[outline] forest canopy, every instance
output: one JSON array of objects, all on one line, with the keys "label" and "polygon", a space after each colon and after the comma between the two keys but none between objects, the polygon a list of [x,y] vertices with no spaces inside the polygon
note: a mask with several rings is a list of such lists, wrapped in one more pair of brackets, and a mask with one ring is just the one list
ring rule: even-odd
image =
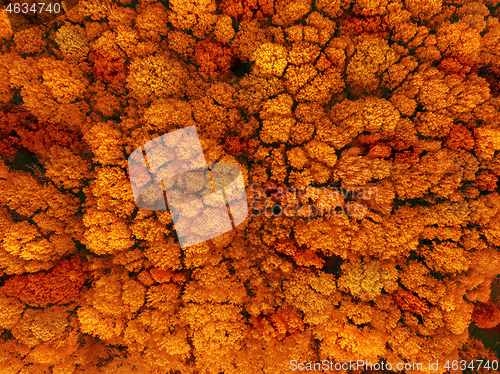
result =
[{"label": "forest canopy", "polygon": [[[500,64],[500,0],[380,0],[85,0],[66,4],[60,16],[47,19],[11,14],[7,3],[0,11],[0,365],[6,374],[189,373],[289,373],[294,363],[347,362],[424,363],[404,373],[446,373],[454,362],[473,363],[472,372],[489,373],[499,361],[500,323]],[[245,183],[250,214],[240,226],[211,240],[181,248],[170,211],[139,209],[134,201],[127,159],[132,152],[160,135],[195,125],[207,164],[218,162],[238,165]],[[138,183],[147,184],[149,175],[143,174]],[[479,370],[475,360],[490,362]],[[428,364],[439,361],[437,370]]]}]

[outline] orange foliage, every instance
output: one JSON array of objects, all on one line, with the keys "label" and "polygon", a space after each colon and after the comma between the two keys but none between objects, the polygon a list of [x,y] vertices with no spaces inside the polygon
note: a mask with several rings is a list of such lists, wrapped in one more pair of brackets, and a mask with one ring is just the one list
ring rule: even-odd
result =
[{"label": "orange foliage", "polygon": [[475,324],[480,328],[491,328],[495,327],[500,324],[500,309],[497,305],[490,301],[486,303],[479,303],[475,306],[472,318]]},{"label": "orange foliage", "polygon": [[97,52],[92,52],[89,56],[89,61],[91,61],[93,65],[92,66],[94,76],[98,79],[106,83],[119,83],[124,81],[127,74],[127,70],[125,66],[125,60],[122,58],[116,58],[109,56],[105,56]]},{"label": "orange foliage", "polygon": [[265,316],[252,317],[251,322],[257,334],[259,334],[267,341],[274,339],[278,340],[282,340],[287,336],[289,336],[304,330],[304,325],[301,314],[297,311],[293,309],[280,307],[279,309]]},{"label": "orange foliage", "polygon": [[173,272],[169,270],[164,270],[154,267],[148,270],[144,270],[137,276],[145,285],[151,285],[146,283],[154,284],[155,283],[166,283],[171,282],[181,284],[186,281],[186,277],[184,274],[180,273]]},{"label": "orange foliage", "polygon": [[31,274],[25,275],[17,275],[8,279],[2,287],[0,287],[0,292],[8,296],[17,298],[28,305],[36,307],[45,307],[51,304],[66,304],[78,300],[84,284],[90,277],[89,269],[86,262],[77,257],[60,261],[52,269]]},{"label": "orange foliage", "polygon": [[274,10],[274,0],[223,0],[219,5],[220,9],[226,14],[234,18],[239,18],[245,20],[254,19],[263,19],[264,17],[268,17],[272,15]]},{"label": "orange foliage", "polygon": [[262,186],[263,188],[263,196],[266,198],[271,199],[276,202],[283,200],[286,195],[286,186],[282,183],[278,183],[273,180],[269,180]]},{"label": "orange foliage", "polygon": [[470,73],[477,73],[478,68],[476,64],[471,61],[467,61],[462,58],[458,57],[447,56],[439,63],[438,68],[446,74],[458,74],[463,76]]},{"label": "orange foliage", "polygon": [[1,157],[7,160],[12,160],[18,152],[21,147],[21,143],[20,139],[16,136],[14,132],[8,132],[3,129],[0,129],[0,157]]},{"label": "orange foliage", "polygon": [[[445,360],[491,358],[495,355],[468,334],[469,324],[498,333],[500,313],[492,282],[500,270],[500,158],[500,77],[498,0],[445,2],[434,0],[139,0],[83,0],[59,20],[13,34],[4,10],[0,23],[0,157],[0,239],[0,365],[2,373],[175,373],[238,374],[286,372],[291,360],[346,362],[350,361],[423,362],[440,360],[439,371],[422,368],[422,374],[443,374]],[[240,168],[250,205],[248,215],[236,229],[196,245],[181,248],[176,230],[191,223],[168,209],[155,211],[137,208],[129,178],[133,173],[139,186],[148,187],[151,172],[176,173],[178,157],[190,163],[192,156],[181,139],[170,149],[147,149],[146,168],[128,164],[127,157],[156,137],[195,125],[206,162],[232,163]],[[182,205],[182,214],[198,221],[199,201]],[[146,190],[142,201],[163,201],[162,189]],[[186,184],[177,180],[178,193],[193,188],[196,176]],[[224,195],[233,211],[232,188]]]},{"label": "orange foliage", "polygon": [[286,238],[282,238],[277,241],[274,245],[276,252],[286,255],[291,257],[297,266],[310,267],[314,267],[320,270],[324,265],[326,261],[322,258],[315,252],[309,249],[305,245],[299,246],[296,241]]},{"label": "orange foliage", "polygon": [[491,192],[497,190],[498,176],[491,172],[492,171],[484,170],[479,173],[476,179],[476,185],[479,189],[483,191],[487,191]]},{"label": "orange foliage", "polygon": [[75,151],[81,151],[85,146],[82,140],[82,134],[78,131],[73,130],[58,124],[48,123],[39,120],[28,111],[22,107],[18,106],[13,106],[4,114],[0,120],[0,133],[4,134],[3,140],[7,148],[2,148],[2,152],[12,156],[15,154],[15,146],[24,148],[31,152],[41,156],[45,155],[48,149],[56,145],[62,147],[69,148]]},{"label": "orange foliage", "polygon": [[243,136],[235,135],[230,135],[226,137],[224,146],[225,150],[232,155],[237,156],[244,154],[248,154],[250,151],[250,142],[248,138]]},{"label": "orange foliage", "polygon": [[377,136],[359,136],[360,143],[367,149],[367,157],[372,158],[392,158],[396,162],[403,162],[413,164],[418,162],[422,151],[417,147],[406,140],[402,139],[382,139]]},{"label": "orange foliage", "polygon": [[340,24],[339,29],[343,32],[349,34],[358,35],[363,33],[370,34],[374,34],[387,35],[389,30],[389,26],[385,20],[385,19],[378,15],[372,16],[364,16],[356,14],[347,14],[340,19]]},{"label": "orange foliage", "polygon": [[452,128],[449,134],[446,138],[444,144],[451,149],[457,151],[461,149],[468,150],[473,149],[475,144],[475,140],[472,132],[468,128],[463,125],[459,123]]},{"label": "orange foliage", "polygon": [[400,288],[393,295],[393,299],[396,305],[403,311],[412,313],[423,316],[430,310],[429,306],[426,300],[422,299],[415,295],[411,292]]},{"label": "orange foliage", "polygon": [[230,73],[230,70],[236,62],[237,57],[231,48],[216,41],[204,40],[197,43],[194,50],[194,61],[199,66],[201,71],[208,74],[213,77],[220,76],[225,76]]}]

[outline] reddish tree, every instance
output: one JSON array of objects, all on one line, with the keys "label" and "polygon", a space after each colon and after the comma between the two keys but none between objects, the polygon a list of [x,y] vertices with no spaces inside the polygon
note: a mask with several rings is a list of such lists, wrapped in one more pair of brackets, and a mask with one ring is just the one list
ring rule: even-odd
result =
[{"label": "reddish tree", "polygon": [[496,190],[497,186],[498,178],[494,173],[488,170],[482,170],[478,175],[476,179],[476,186],[482,191],[487,191],[491,192]]},{"label": "reddish tree", "polygon": [[406,140],[394,138],[386,139],[381,139],[377,136],[367,135],[363,135],[358,139],[369,158],[390,158],[394,160],[394,162],[404,162],[414,164],[418,162],[422,151]]},{"label": "reddish tree", "polygon": [[299,246],[296,241],[288,238],[282,238],[277,240],[274,244],[274,249],[279,253],[291,257],[293,261],[297,266],[304,267],[308,267],[320,269],[325,265],[325,260],[314,251],[306,247],[305,245]]},{"label": "reddish tree", "polygon": [[91,52],[89,55],[89,59],[93,65],[92,67],[94,76],[98,79],[106,83],[118,83],[124,81],[127,75],[127,70],[125,66],[125,59],[119,59],[108,57],[96,52]]},{"label": "reddish tree", "polygon": [[500,324],[500,310],[497,305],[490,301],[486,303],[480,303],[476,304],[473,313],[472,318],[476,325],[480,328],[493,328]]},{"label": "reddish tree", "polygon": [[388,35],[389,27],[386,21],[380,16],[365,16],[349,13],[340,19],[339,28],[341,32],[353,35],[366,34],[371,34]]},{"label": "reddish tree", "polygon": [[464,150],[473,150],[475,143],[474,134],[466,127],[462,124],[458,123],[451,129],[450,133],[446,137],[444,142],[445,146],[455,151]]},{"label": "reddish tree", "polygon": [[51,304],[66,304],[75,301],[79,298],[84,283],[89,279],[88,263],[77,257],[73,257],[75,258],[63,260],[56,264],[52,269],[31,274],[23,275],[16,275],[8,279],[0,289],[5,295],[18,298],[21,301],[31,306],[38,307],[45,307]]},{"label": "reddish tree", "polygon": [[0,157],[7,160],[12,161],[21,147],[21,142],[19,138],[12,132],[7,133],[0,131]]},{"label": "reddish tree", "polygon": [[452,56],[447,56],[442,59],[438,65],[438,68],[446,74],[457,74],[463,76],[467,74],[473,73],[477,73],[479,67],[474,62],[466,60],[462,57],[456,56],[458,57]]},{"label": "reddish tree", "polygon": [[375,145],[371,146],[368,152],[367,157],[372,158],[387,158],[391,157],[392,153],[392,149],[389,145],[385,144],[373,144]]},{"label": "reddish tree", "polygon": [[225,45],[219,42],[207,40],[202,40],[196,44],[194,58],[195,63],[199,66],[201,71],[207,73],[212,77],[225,76],[229,74],[232,68],[237,62],[237,57],[231,47]]},{"label": "reddish tree", "polygon": [[222,0],[219,6],[222,12],[230,16],[230,17],[244,20],[257,19],[263,19],[271,16],[274,12],[274,0]]},{"label": "reddish tree", "polygon": [[83,150],[86,147],[83,141],[81,132],[69,129],[61,125],[42,122],[21,106],[12,106],[0,119],[0,153],[7,158],[14,158],[16,153],[23,148],[37,155],[44,155],[48,149],[55,145],[77,151]]},{"label": "reddish tree", "polygon": [[422,299],[415,295],[411,292],[400,288],[392,295],[395,303],[402,311],[408,312],[420,315],[422,316],[430,310],[429,306],[426,300]]},{"label": "reddish tree", "polygon": [[406,141],[397,139],[390,142],[389,144],[393,150],[393,158],[395,162],[405,162],[414,164],[418,162],[422,151],[410,144]]},{"label": "reddish tree", "polygon": [[250,142],[248,137],[236,135],[230,135],[225,138],[224,148],[227,152],[233,155],[238,156],[244,154],[248,154],[250,150]]},{"label": "reddish tree", "polygon": [[251,322],[256,331],[262,335],[266,341],[274,339],[281,340],[288,336],[289,336],[304,330],[304,325],[301,314],[297,311],[293,309],[280,307],[279,309],[265,316],[253,317],[251,318]]}]

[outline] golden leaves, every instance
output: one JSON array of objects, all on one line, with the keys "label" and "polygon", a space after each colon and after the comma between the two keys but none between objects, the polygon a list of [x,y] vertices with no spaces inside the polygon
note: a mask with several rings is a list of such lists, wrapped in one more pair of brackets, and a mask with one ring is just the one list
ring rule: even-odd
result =
[{"label": "golden leaves", "polygon": [[315,140],[310,141],[312,142],[307,143],[304,147],[310,157],[322,162],[323,162],[330,167],[334,167],[337,161],[337,157],[334,148],[325,143]]},{"label": "golden leaves", "polygon": [[358,260],[346,262],[342,266],[342,274],[338,281],[339,287],[346,290],[354,296],[359,298],[363,301],[367,301],[372,299],[381,294],[383,288],[389,293],[397,288],[398,271],[392,265],[373,261],[365,263]]},{"label": "golden leaves", "polygon": [[57,186],[67,189],[77,189],[82,187],[84,181],[89,177],[91,168],[87,160],[84,159],[66,148],[58,147],[52,147],[48,153],[48,160],[45,165],[46,169],[45,175],[53,180]]},{"label": "golden leaves", "polygon": [[84,235],[88,248],[97,254],[101,255],[116,252],[130,248],[135,242],[130,239],[132,231],[128,228],[126,221],[115,214],[105,211],[99,211],[95,209],[86,212],[83,221],[86,227],[86,230]]},{"label": "golden leaves", "polygon": [[222,43],[227,44],[234,38],[235,34],[235,30],[233,29],[231,17],[226,15],[220,17],[217,22],[215,28],[214,32],[217,39]]},{"label": "golden leaves", "polygon": [[89,47],[87,39],[85,33],[84,29],[80,26],[74,25],[68,23],[59,28],[55,35],[55,40],[63,54],[70,59],[80,60],[85,58],[89,51]]},{"label": "golden leaves", "polygon": [[[0,122],[3,154],[16,169],[26,149],[43,164],[37,175],[0,165],[0,267],[6,283],[0,288],[0,327],[11,330],[17,341],[1,343],[0,362],[14,372],[22,370],[24,356],[29,371],[61,373],[82,370],[92,372],[279,372],[292,354],[311,361],[318,356],[344,362],[352,359],[414,361],[455,356],[471,318],[471,302],[486,302],[500,263],[499,199],[497,182],[500,175],[497,82],[498,20],[493,8],[472,2],[455,8],[438,0],[396,2],[359,0],[352,2],[316,0],[295,0],[174,0],[166,4],[139,1],[136,7],[121,7],[104,0],[84,0],[65,22],[48,31],[55,44],[47,52],[42,27],[19,33],[0,47],[0,100],[7,105]],[[252,180],[270,188],[269,206],[296,202],[314,204],[321,212],[342,209],[341,216],[306,217],[314,208],[297,213],[298,217],[249,217],[243,229],[181,250],[171,212],[136,209],[125,164],[127,153],[159,134],[192,125],[197,125],[206,160],[236,162]],[[473,317],[481,327],[496,323],[498,311],[489,304],[479,304]],[[308,190],[300,199],[280,199],[277,190],[288,185]],[[89,268],[84,260],[53,261],[76,250],[88,253]],[[483,354],[485,350],[470,340],[463,354]],[[26,109],[9,112],[9,102],[18,101],[18,90]],[[345,211],[349,206],[365,210],[358,218]],[[361,196],[349,193],[351,184],[365,189]],[[77,337],[83,333],[84,349],[77,348]],[[319,197],[323,187],[337,189]],[[59,306],[78,306],[76,313]],[[50,58],[52,51],[65,60]]]},{"label": "golden leaves", "polygon": [[21,317],[24,310],[24,304],[15,297],[9,297],[1,294],[0,299],[0,325],[2,328],[9,329],[13,328],[17,323]]},{"label": "golden leaves", "polygon": [[187,73],[183,65],[178,61],[174,59],[167,54],[159,54],[142,58],[135,58],[130,65],[130,71],[127,80],[127,87],[140,99],[145,102],[149,101],[151,97],[163,97],[180,94],[183,90],[183,82],[187,77]]},{"label": "golden leaves", "polygon": [[280,95],[275,99],[271,99],[265,103],[261,112],[260,115],[263,120],[263,125],[260,136],[263,141],[267,143],[270,143],[278,141],[284,143],[289,139],[291,127],[295,124],[295,120],[291,116],[291,108],[293,104],[293,99],[288,95]]},{"label": "golden leaves", "polygon": [[[376,90],[380,82],[379,76],[387,69],[397,61],[399,57],[396,51],[390,47],[385,39],[370,37],[365,37],[357,44],[354,53],[347,66],[347,71],[346,83],[353,84],[353,89],[368,93]],[[359,92],[355,91],[356,95]]]},{"label": "golden leaves", "polygon": [[42,72],[43,85],[48,87],[54,98],[59,102],[63,104],[68,104],[83,96],[83,94],[88,84],[87,80],[84,76],[81,70],[65,62],[46,58],[43,58],[38,61],[38,66]]},{"label": "golden leaves", "polygon": [[287,50],[283,46],[271,43],[264,43],[259,46],[255,51],[252,57],[256,64],[256,65],[264,75],[272,75],[281,76],[283,73],[288,63],[287,60]]}]

